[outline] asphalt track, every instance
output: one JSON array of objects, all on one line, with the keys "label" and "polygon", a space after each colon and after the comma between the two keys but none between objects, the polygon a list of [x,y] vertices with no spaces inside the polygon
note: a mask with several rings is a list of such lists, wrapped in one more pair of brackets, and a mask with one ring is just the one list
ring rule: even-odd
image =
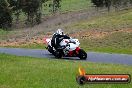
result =
[{"label": "asphalt track", "polygon": [[[96,62],[106,63],[121,64],[128,65],[132,65],[132,55],[122,54],[114,54],[102,53],[92,52],[88,52],[87,54],[88,56],[86,60],[83,61]],[[13,48],[0,48],[0,53],[10,54],[20,56],[28,56],[32,57],[47,58],[54,59],[56,58],[47,51],[48,50],[34,49],[29,49]],[[64,57],[63,59],[75,60],[79,60],[79,58],[75,57],[66,57],[66,58]]]}]

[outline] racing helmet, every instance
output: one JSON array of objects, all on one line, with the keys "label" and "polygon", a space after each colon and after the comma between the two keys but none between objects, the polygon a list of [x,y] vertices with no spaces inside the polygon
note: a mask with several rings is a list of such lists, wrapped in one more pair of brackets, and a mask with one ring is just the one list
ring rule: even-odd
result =
[{"label": "racing helmet", "polygon": [[55,32],[58,34],[63,35],[63,33],[62,29],[59,29]]}]

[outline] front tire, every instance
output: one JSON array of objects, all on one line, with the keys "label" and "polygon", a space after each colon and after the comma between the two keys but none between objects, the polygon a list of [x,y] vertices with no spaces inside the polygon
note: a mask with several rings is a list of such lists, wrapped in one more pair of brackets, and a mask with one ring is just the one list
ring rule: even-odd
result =
[{"label": "front tire", "polygon": [[81,60],[86,60],[87,57],[87,53],[82,49],[80,49],[78,56]]}]

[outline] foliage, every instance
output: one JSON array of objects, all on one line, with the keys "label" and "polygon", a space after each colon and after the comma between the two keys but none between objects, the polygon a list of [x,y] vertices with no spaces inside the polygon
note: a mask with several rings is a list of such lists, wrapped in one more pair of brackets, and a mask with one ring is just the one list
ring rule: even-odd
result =
[{"label": "foliage", "polygon": [[[33,21],[36,14],[36,19],[38,16],[39,15],[42,13],[39,13],[39,9],[41,4],[41,0],[22,0],[21,4],[22,6],[22,10],[27,16],[27,21],[33,23]],[[40,18],[40,17],[39,16],[39,18]],[[40,22],[40,21],[39,20],[39,22]]]},{"label": "foliage", "polygon": [[132,4],[132,0],[91,0],[92,3],[97,7],[104,7],[102,6],[108,7],[108,11],[109,11],[111,6],[115,6],[113,7],[118,8],[124,6],[125,7],[129,5],[130,4]]},{"label": "foliage", "polygon": [[53,0],[53,12],[55,12],[59,9],[58,8],[62,7],[60,5],[60,1],[62,0]]},{"label": "foliage", "polygon": [[[26,23],[32,24],[36,23],[34,24],[38,23],[37,24],[41,22],[42,7],[43,3],[45,3],[49,0],[0,0],[0,28],[11,27],[12,22],[13,18],[12,19],[12,14],[16,14],[15,15],[18,21],[19,19],[19,15],[23,13],[25,13],[27,17],[27,19]],[[60,1],[62,0],[53,0],[53,4],[52,6],[53,12],[55,12],[59,9],[57,8],[60,8]]]},{"label": "foliage", "polygon": [[11,11],[12,9],[12,8],[8,2],[7,0],[0,0],[0,28],[6,28],[11,27],[12,19],[12,15],[11,17],[12,13]]}]

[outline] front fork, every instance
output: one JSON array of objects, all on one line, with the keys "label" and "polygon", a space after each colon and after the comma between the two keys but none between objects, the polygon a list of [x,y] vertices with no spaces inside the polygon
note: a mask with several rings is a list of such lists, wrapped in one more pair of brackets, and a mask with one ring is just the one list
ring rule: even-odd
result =
[{"label": "front fork", "polygon": [[78,47],[73,51],[69,51],[68,56],[78,56],[79,55],[80,47]]},{"label": "front fork", "polygon": [[79,54],[80,48],[81,47],[76,47],[76,50],[75,51],[77,56]]}]

